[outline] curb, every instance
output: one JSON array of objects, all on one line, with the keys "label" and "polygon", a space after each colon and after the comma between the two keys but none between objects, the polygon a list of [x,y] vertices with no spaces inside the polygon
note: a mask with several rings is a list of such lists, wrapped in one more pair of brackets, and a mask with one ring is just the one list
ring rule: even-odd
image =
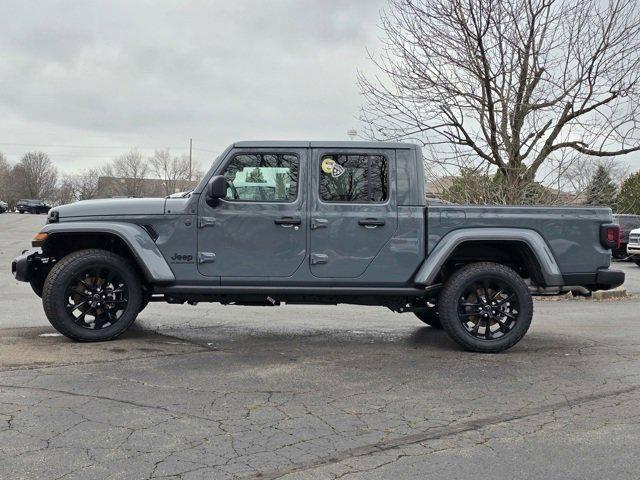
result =
[{"label": "curb", "polygon": [[638,295],[628,294],[625,288],[619,288],[611,290],[591,292],[593,293],[589,296],[584,296],[578,295],[574,296],[572,292],[567,292],[563,294],[545,297],[546,296],[534,297],[537,301],[602,301],[618,299],[626,299],[634,297]]},{"label": "curb", "polygon": [[628,296],[626,289],[622,288],[617,289],[597,291],[592,293],[592,299],[597,301],[598,300],[604,300],[618,298],[624,298]]}]

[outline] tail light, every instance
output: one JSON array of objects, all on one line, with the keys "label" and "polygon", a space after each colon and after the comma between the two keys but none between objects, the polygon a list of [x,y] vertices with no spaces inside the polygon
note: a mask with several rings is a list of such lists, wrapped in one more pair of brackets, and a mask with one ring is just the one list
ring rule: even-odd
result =
[{"label": "tail light", "polygon": [[600,239],[601,243],[605,248],[610,249],[616,249],[620,248],[621,238],[621,234],[620,225],[616,224],[606,224],[600,226]]}]

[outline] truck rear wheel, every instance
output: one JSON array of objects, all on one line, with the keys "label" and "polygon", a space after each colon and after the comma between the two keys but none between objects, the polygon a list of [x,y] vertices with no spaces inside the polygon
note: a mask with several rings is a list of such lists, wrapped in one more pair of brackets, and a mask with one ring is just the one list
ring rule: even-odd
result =
[{"label": "truck rear wheel", "polygon": [[439,297],[439,315],[444,329],[454,341],[467,350],[485,353],[496,353],[512,347],[524,336],[530,325],[533,312],[533,304],[531,295],[527,286],[521,277],[513,270],[503,265],[489,262],[480,262],[468,265],[455,272],[447,281]]},{"label": "truck rear wheel", "polygon": [[108,251],[92,249],[79,251],[69,255],[58,262],[47,276],[42,295],[44,309],[48,319],[55,329],[69,338],[79,341],[104,341],[113,339],[125,331],[135,320],[142,304],[142,293],[137,273],[123,258]]}]

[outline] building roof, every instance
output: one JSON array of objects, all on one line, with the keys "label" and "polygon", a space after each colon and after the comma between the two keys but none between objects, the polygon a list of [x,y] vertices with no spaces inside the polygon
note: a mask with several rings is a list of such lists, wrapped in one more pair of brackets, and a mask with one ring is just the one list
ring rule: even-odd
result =
[{"label": "building roof", "polygon": [[419,146],[411,143],[397,142],[379,142],[357,141],[263,141],[254,140],[250,141],[241,141],[233,143],[235,148],[259,148],[263,147],[268,148],[343,148],[366,149],[415,149]]}]

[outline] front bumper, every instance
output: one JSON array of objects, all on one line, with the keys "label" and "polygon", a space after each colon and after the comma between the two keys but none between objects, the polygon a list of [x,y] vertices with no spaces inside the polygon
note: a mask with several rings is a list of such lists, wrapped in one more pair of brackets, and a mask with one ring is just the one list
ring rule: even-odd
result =
[{"label": "front bumper", "polygon": [[26,250],[12,261],[11,267],[12,273],[17,281],[28,282],[33,278],[37,262],[39,265],[39,255],[43,252],[38,248],[31,248],[33,249]]},{"label": "front bumper", "polygon": [[596,290],[607,290],[618,287],[624,283],[625,279],[625,274],[623,271],[607,268],[602,268],[597,270],[596,277]]},{"label": "front bumper", "polygon": [[627,254],[630,256],[640,256],[640,245],[636,244],[628,244],[627,247]]}]

